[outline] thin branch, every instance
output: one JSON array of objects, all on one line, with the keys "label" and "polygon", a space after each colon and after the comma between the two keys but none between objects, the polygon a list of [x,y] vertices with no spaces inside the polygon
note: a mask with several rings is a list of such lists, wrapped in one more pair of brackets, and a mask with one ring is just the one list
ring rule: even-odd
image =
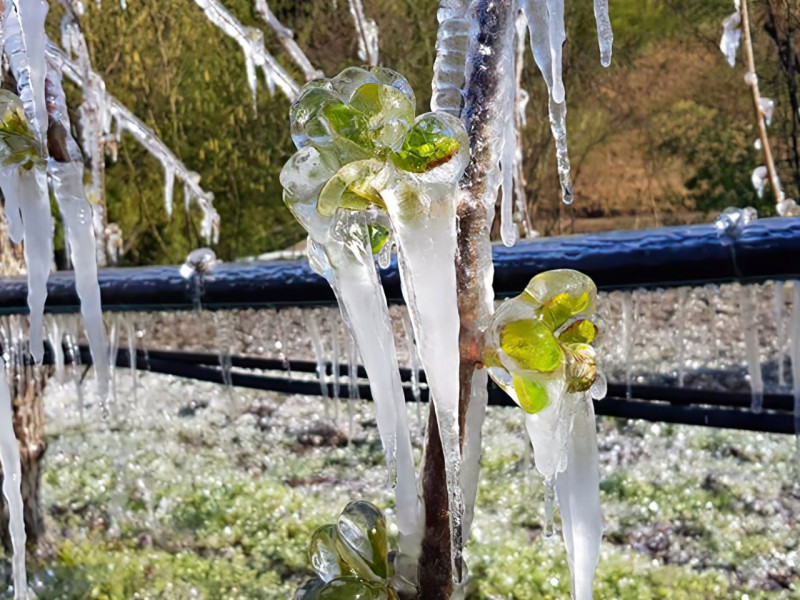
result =
[{"label": "thin branch", "polygon": [[255,7],[266,23],[275,33],[286,51],[302,72],[306,81],[323,78],[325,77],[324,72],[314,67],[310,60],[300,47],[295,41],[293,32],[282,24],[272,12],[269,7],[266,0],[255,0]]},{"label": "thin branch", "polygon": [[781,203],[783,194],[773,158],[767,133],[765,120],[760,102],[761,98],[755,66],[749,19],[749,14],[747,0],[742,0],[740,5],[744,48],[747,72],[745,81],[751,89],[759,136],[770,183],[777,203]]}]

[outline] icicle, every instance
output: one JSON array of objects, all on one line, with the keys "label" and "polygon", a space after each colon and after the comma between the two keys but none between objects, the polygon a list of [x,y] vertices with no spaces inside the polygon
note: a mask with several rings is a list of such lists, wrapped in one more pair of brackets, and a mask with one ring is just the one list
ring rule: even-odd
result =
[{"label": "icicle", "polygon": [[19,448],[13,427],[13,407],[11,395],[6,379],[5,363],[0,359],[0,463],[3,475],[2,491],[8,505],[9,517],[9,532],[13,548],[12,565],[15,600],[27,600],[28,594],[25,553],[26,532],[25,534],[23,501],[20,488],[22,475]]},{"label": "icicle", "polygon": [[780,389],[786,387],[785,370],[785,349],[787,333],[783,320],[783,313],[785,301],[784,286],[783,282],[774,280],[773,285],[774,315],[775,329],[776,330],[777,362],[778,369],[777,378],[777,384]]},{"label": "icicle", "polygon": [[794,429],[796,435],[800,435],[800,281],[792,281],[792,308],[790,338],[791,342],[790,351],[792,375],[792,387],[794,402]]},{"label": "icicle", "polygon": [[751,404],[751,411],[758,413],[762,410],[764,390],[759,349],[759,331],[758,306],[755,295],[757,290],[756,286],[740,286],[740,310],[741,326],[744,333],[745,350],[752,397]]},{"label": "icicle", "polygon": [[309,333],[316,359],[316,371],[322,395],[324,399],[325,413],[326,418],[330,418],[329,396],[326,375],[326,365],[324,348],[317,318],[315,313],[311,312],[308,316],[308,325]]},{"label": "icicle", "polygon": [[137,355],[135,330],[132,315],[128,314],[123,317],[123,322],[125,326],[128,346],[129,367],[131,378],[131,388],[133,392],[134,403],[138,403],[138,375],[137,366],[138,362]]},{"label": "icicle", "polygon": [[347,340],[346,348],[348,369],[347,368],[348,386],[348,401],[346,405],[348,425],[348,438],[352,439],[354,432],[354,424],[353,401],[360,399],[358,383],[358,351],[356,343],[349,329],[346,334]]},{"label": "icicle", "polygon": [[513,202],[514,188],[514,177],[518,147],[518,137],[516,124],[517,118],[517,95],[515,71],[516,52],[506,52],[504,69],[508,76],[511,88],[507,93],[503,121],[501,161],[502,171],[501,198],[501,240],[505,246],[510,247],[515,244],[518,236],[518,226],[514,219],[514,206]]},{"label": "icicle", "polygon": [[109,373],[107,338],[102,315],[100,291],[98,283],[94,233],[90,206],[84,197],[83,178],[83,164],[79,162],[61,163],[51,160],[50,170],[54,195],[60,207],[68,228],[71,255],[75,270],[75,284],[81,303],[81,310],[92,356],[97,384],[97,390],[103,404],[107,400]]},{"label": "icicle", "polygon": [[681,286],[678,290],[678,299],[676,307],[676,311],[678,322],[678,326],[676,330],[676,338],[678,369],[678,387],[684,387],[686,358],[685,360],[686,338],[685,332],[686,314],[686,308],[688,292],[688,288]]},{"label": "icicle", "polygon": [[557,168],[562,190],[562,199],[565,204],[571,204],[573,197],[567,142],[566,117],[566,108],[563,85],[561,81],[561,45],[565,39],[563,15],[563,5],[552,7],[559,0],[522,0],[522,6],[527,19],[532,50],[535,61],[549,90],[549,117],[556,148]]},{"label": "icicle", "polygon": [[273,81],[290,100],[294,100],[300,89],[298,85],[288,73],[265,48],[264,44],[263,35],[260,30],[243,26],[218,0],[195,0],[196,4],[202,9],[207,18],[227,35],[237,42],[243,50],[247,69],[248,79],[252,92],[255,96],[255,71],[257,67],[262,69],[266,78]]},{"label": "icicle", "polygon": [[597,29],[599,46],[601,58],[601,65],[606,68],[610,66],[612,57],[613,41],[613,33],[611,25],[609,13],[608,0],[594,0],[594,11]]},{"label": "icicle", "polygon": [[417,405],[421,404],[420,374],[422,369],[422,365],[419,356],[418,350],[415,343],[413,335],[413,328],[408,310],[403,312],[403,327],[406,340],[407,350],[409,354],[411,373],[411,380],[412,394]]},{"label": "icicle", "polygon": [[213,314],[213,320],[215,328],[218,359],[220,365],[223,382],[230,397],[232,393],[232,363],[231,358],[233,342],[233,333],[229,315],[216,311]]},{"label": "icicle", "polygon": [[331,365],[333,377],[333,395],[336,402],[336,418],[338,419],[340,391],[339,365],[340,367],[339,327],[338,316],[334,316],[331,333],[332,337],[331,348],[332,348],[331,352],[332,356]]},{"label": "icicle", "polygon": [[723,32],[719,47],[725,56],[727,61],[731,67],[735,67],[736,55],[741,39],[742,32],[739,26],[741,22],[741,16],[738,10],[725,18],[722,24],[723,28]]},{"label": "icicle", "polygon": [[463,492],[464,512],[462,520],[462,539],[466,542],[469,538],[472,525],[480,475],[480,462],[482,446],[482,427],[488,400],[488,373],[486,369],[476,369],[473,374],[471,385],[471,396],[465,419],[462,469],[460,475],[460,482]]},{"label": "icicle", "polygon": [[116,387],[116,370],[121,334],[121,329],[118,315],[114,313],[110,316],[109,347],[109,360],[110,368],[111,396],[114,406],[118,406]]},{"label": "icicle", "polygon": [[544,493],[543,502],[544,512],[542,530],[543,528],[543,534],[547,539],[553,536],[555,532],[554,518],[555,498],[555,482],[552,480],[544,480]]},{"label": "icicle", "polygon": [[389,241],[387,241],[380,250],[378,254],[378,264],[381,269],[387,269],[391,266],[392,248],[393,244]]},{"label": "icicle", "polygon": [[356,30],[358,42],[358,53],[359,59],[371,66],[378,66],[379,59],[378,36],[378,27],[374,20],[365,18],[363,5],[361,0],[349,0],[349,6]]},{"label": "icicle", "polygon": [[759,198],[762,198],[765,188],[768,176],[766,167],[762,165],[758,167],[752,172],[751,179],[752,184]]},{"label": "icicle", "polygon": [[55,377],[57,381],[61,382],[65,381],[65,362],[63,346],[63,330],[60,321],[60,317],[55,317],[51,316],[49,319],[48,336],[48,340],[52,348],[53,352],[55,372]]},{"label": "icicle", "polygon": [[623,354],[622,358],[625,371],[626,397],[630,399],[632,395],[631,387],[632,385],[632,364],[633,358],[632,354],[633,346],[633,333],[635,326],[633,300],[633,293],[622,292],[622,344]]},{"label": "icicle", "polygon": [[282,366],[287,373],[287,377],[291,377],[291,366],[287,354],[288,347],[287,342],[287,329],[285,319],[279,310],[276,314],[277,318],[277,328],[278,338],[275,342],[274,346],[278,351],[280,360],[282,361]]},{"label": "icicle", "polygon": [[29,171],[20,173],[20,188],[23,192],[20,198],[21,211],[24,230],[24,254],[28,272],[28,305],[30,309],[30,352],[37,363],[41,363],[43,358],[43,316],[47,293],[47,282],[53,257],[52,242],[53,224],[50,209],[50,204],[45,170],[40,167],[35,167]]},{"label": "icicle", "polygon": [[174,170],[168,166],[165,169],[164,198],[165,208],[168,218],[171,218],[173,210],[174,186],[175,175]]},{"label": "icicle", "polygon": [[437,33],[436,54],[432,87],[431,109],[435,111],[444,111],[456,117],[460,116],[463,103],[462,91],[465,81],[466,62],[471,24],[471,20],[467,14],[470,2],[466,0],[451,0],[447,2],[441,2],[437,15],[440,26]]},{"label": "icicle", "polygon": [[556,487],[562,522],[562,528],[571,574],[572,600],[591,600],[595,570],[598,563],[603,526],[600,502],[599,477],[599,465],[597,445],[595,419],[591,401],[587,394],[575,394],[572,400],[577,405],[574,415],[573,430],[569,438],[567,468],[557,476]]},{"label": "icicle", "polygon": [[523,143],[523,130],[527,123],[526,110],[530,97],[527,91],[522,88],[522,81],[525,53],[526,49],[527,23],[524,13],[520,11],[515,22],[516,38],[516,56],[515,60],[516,86],[515,120],[516,130],[516,147],[513,159],[513,193],[516,199],[514,213],[514,220],[521,225],[523,237],[531,237],[532,229],[529,218],[525,188],[525,180],[522,151]]},{"label": "icicle", "polygon": [[775,105],[775,101],[771,99],[762,96],[759,99],[759,107],[764,118],[766,126],[770,126],[772,121]]}]

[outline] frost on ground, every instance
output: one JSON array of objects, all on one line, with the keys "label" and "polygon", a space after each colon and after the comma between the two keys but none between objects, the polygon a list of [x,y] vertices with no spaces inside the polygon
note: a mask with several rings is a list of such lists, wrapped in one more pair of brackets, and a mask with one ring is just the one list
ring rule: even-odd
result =
[{"label": "frost on ground", "polygon": [[[325,420],[322,400],[234,390],[235,410],[222,387],[147,373],[140,376],[137,406],[130,391],[132,381],[127,371],[118,374],[117,387],[125,417],[111,429],[95,418],[80,426],[74,388],[50,384],[46,399],[50,429],[50,444],[43,473],[43,502],[57,550],[55,561],[31,566],[31,581],[40,600],[86,598],[90,593],[106,598],[286,598],[309,573],[304,547],[315,528],[331,520],[349,500],[362,497],[390,510],[394,502],[385,480],[382,452],[371,404],[355,403],[354,434],[348,446],[342,421],[337,428]],[[795,598],[800,570],[798,522],[800,494],[791,487],[793,440],[787,437],[598,418],[602,502],[606,527],[595,587],[596,598],[741,598]],[[467,545],[466,558],[473,580],[467,598],[565,599],[569,593],[569,573],[563,544],[543,535],[543,486],[535,473],[519,410],[489,408],[485,428],[485,449],[472,538]]]}]

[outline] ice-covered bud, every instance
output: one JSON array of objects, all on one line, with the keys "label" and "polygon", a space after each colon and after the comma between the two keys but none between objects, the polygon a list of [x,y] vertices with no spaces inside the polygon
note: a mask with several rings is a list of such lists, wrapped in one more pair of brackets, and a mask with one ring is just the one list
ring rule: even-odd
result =
[{"label": "ice-covered bud", "polygon": [[431,179],[444,183],[449,182],[454,183],[461,177],[469,161],[469,140],[461,120],[442,112],[430,112],[419,116],[405,138],[399,151],[390,155],[395,166],[404,171],[420,174],[431,173]]},{"label": "ice-covered bud", "polygon": [[603,397],[605,385],[595,385],[598,375],[595,352],[591,345],[599,331],[596,323],[590,319],[595,310],[597,293],[595,285],[589,277],[577,271],[564,269],[545,272],[534,277],[521,295],[505,302],[494,315],[487,330],[487,349],[484,356],[484,363],[491,377],[528,413],[535,414],[559,399],[564,392],[574,393],[590,391],[598,397]]},{"label": "ice-covered bud", "polygon": [[727,207],[717,218],[714,224],[717,230],[717,234],[722,239],[723,243],[729,243],[734,240],[738,239],[746,226],[758,218],[756,210],[752,207],[739,208],[737,207]]},{"label": "ice-covered bud", "polygon": [[744,76],[744,80],[745,84],[751,86],[756,84],[758,80],[756,73],[755,73],[751,71],[747,71]]},{"label": "ice-covered bud", "polygon": [[737,11],[728,16],[723,22],[723,32],[720,44],[720,49],[725,56],[727,61],[731,67],[735,66],[736,55],[741,39],[741,30],[739,26],[741,19],[740,13]]},{"label": "ice-covered bud", "polygon": [[326,598],[391,598],[396,596],[389,593],[391,572],[389,566],[386,521],[380,510],[369,502],[360,500],[349,503],[341,513],[336,524],[324,525],[313,533],[308,550],[309,561],[318,577],[303,584],[295,595],[295,599],[312,600]]},{"label": "ice-covered bud", "polygon": [[25,170],[30,170],[35,164],[43,164],[45,161],[40,152],[40,145],[35,136],[25,113],[22,102],[17,95],[7,90],[0,89],[0,163],[4,167],[16,165]]},{"label": "ice-covered bud", "polygon": [[759,198],[762,199],[768,176],[768,171],[767,167],[762,165],[757,167],[753,171],[751,175],[751,182]]},{"label": "ice-covered bud", "polygon": [[800,217],[800,205],[793,199],[784,199],[778,203],[776,208],[779,216],[790,217]]},{"label": "ice-covered bud", "polygon": [[217,260],[214,251],[208,248],[198,248],[189,253],[184,263],[180,268],[180,273],[183,278],[188,279],[195,274],[202,274],[211,271],[217,264]]},{"label": "ice-covered bud", "polygon": [[775,101],[769,98],[763,97],[759,97],[759,106],[762,114],[763,114],[765,122],[767,126],[771,125],[772,120],[774,112],[775,105]]}]

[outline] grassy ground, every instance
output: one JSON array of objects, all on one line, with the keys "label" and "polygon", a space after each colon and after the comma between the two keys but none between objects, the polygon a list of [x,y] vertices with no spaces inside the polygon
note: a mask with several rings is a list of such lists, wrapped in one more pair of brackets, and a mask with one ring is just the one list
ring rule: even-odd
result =
[{"label": "grassy ground", "polygon": [[[224,392],[212,386],[147,374],[141,378],[137,404],[121,407],[113,427],[101,425],[89,414],[82,426],[72,410],[71,387],[52,386],[47,399],[52,432],[43,481],[43,497],[56,550],[55,560],[31,566],[32,585],[40,600],[91,598],[116,599],[286,599],[309,573],[304,548],[313,529],[330,521],[350,499],[365,498],[387,509],[391,521],[391,496],[385,487],[380,446],[368,404],[355,408],[351,444],[327,427],[320,400]],[[602,493],[606,530],[594,594],[598,599],[800,598],[800,493],[792,489],[794,442],[786,437],[606,420],[600,420]],[[568,598],[569,574],[561,536],[542,536],[542,486],[532,470],[530,447],[523,436],[520,412],[507,409],[490,409],[476,519],[466,556],[473,579],[468,598]],[[130,380],[120,379],[120,390],[130,386]]]}]

